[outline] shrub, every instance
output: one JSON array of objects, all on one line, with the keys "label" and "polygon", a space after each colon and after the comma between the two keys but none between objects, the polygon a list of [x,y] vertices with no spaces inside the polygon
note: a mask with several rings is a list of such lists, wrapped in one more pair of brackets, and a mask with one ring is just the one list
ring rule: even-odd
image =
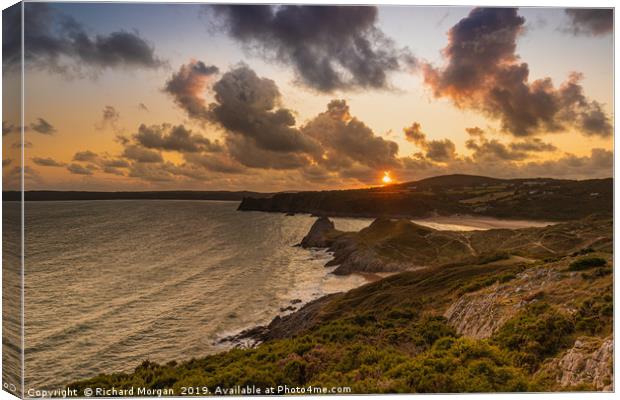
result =
[{"label": "shrub", "polygon": [[598,257],[585,257],[587,258],[582,258],[574,261],[570,264],[568,270],[571,271],[579,271],[596,267],[606,266],[607,262],[605,259]]},{"label": "shrub", "polygon": [[555,354],[561,349],[569,345],[571,341],[571,335],[574,330],[574,325],[571,319],[546,303],[538,302],[529,305],[508,321],[492,336],[492,342],[504,349],[511,351],[513,358],[517,365],[522,366],[532,371],[546,358]]}]

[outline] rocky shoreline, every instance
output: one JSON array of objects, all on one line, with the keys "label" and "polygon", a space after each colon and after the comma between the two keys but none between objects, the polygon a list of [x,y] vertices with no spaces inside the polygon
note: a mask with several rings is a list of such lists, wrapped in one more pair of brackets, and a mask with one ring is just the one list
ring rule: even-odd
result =
[{"label": "rocky shoreline", "polygon": [[254,347],[266,341],[292,337],[310,327],[313,326],[313,321],[322,307],[341,293],[335,293],[320,297],[305,304],[296,311],[274,317],[270,323],[266,325],[260,325],[246,329],[236,334],[219,339],[216,344],[223,344],[231,346],[233,348],[247,348]]},{"label": "rocky shoreline", "polygon": [[[446,266],[469,262],[483,264],[515,263],[543,258],[557,252],[549,248],[541,253],[533,251],[523,244],[524,239],[538,242],[538,238],[560,233],[564,235],[567,229],[573,231],[577,228],[583,228],[583,224],[576,222],[538,228],[524,228],[517,230],[501,229],[471,232],[461,232],[439,231],[415,224],[408,220],[378,218],[371,225],[360,232],[343,232],[336,229],[334,223],[327,217],[318,217],[307,234],[297,246],[305,248],[319,248],[326,249],[334,255],[324,267],[338,267],[330,273],[337,275],[347,275],[353,273],[402,272],[435,267],[440,264],[417,265],[383,258],[374,247],[359,238],[363,235],[374,235],[406,228],[406,235],[419,234],[423,239],[420,243],[412,242],[418,246],[429,247],[428,239],[438,240],[445,250],[446,243],[461,244],[454,250],[475,253],[464,257],[441,261]],[[281,314],[273,318],[269,324],[252,327],[218,340],[215,344],[226,345],[236,348],[249,348],[274,339],[289,338],[314,326],[323,307],[339,296],[347,293],[336,293],[323,296],[297,307],[301,300],[292,300],[290,305],[280,309]],[[510,244],[511,232],[518,232],[518,241],[520,251],[532,259],[510,255],[485,253],[477,242],[488,240],[489,233],[495,239]],[[566,253],[578,248],[595,245],[605,250],[612,242],[600,241],[595,232],[582,232],[569,241],[572,247],[560,250]],[[468,240],[467,244],[462,244],[463,238]],[[465,301],[467,297],[462,297],[459,302]],[[567,237],[561,236],[562,241],[566,241]],[[456,307],[461,303],[457,302],[451,308]],[[569,225],[564,230],[562,225]],[[495,321],[497,326],[501,321]]]}]

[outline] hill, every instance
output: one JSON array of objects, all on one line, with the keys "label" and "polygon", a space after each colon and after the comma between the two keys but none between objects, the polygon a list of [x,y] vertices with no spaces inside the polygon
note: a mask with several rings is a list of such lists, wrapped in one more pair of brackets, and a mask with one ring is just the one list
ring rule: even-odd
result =
[{"label": "hill", "polygon": [[244,198],[238,210],[296,213],[310,213],[315,215],[361,217],[425,217],[435,215],[467,214],[509,219],[552,220],[562,221],[582,218],[592,214],[611,214],[613,209],[613,178],[576,181],[540,178],[534,179],[502,179],[465,175],[447,175],[410,182],[374,188],[350,190],[314,191],[291,193],[280,193],[261,198]]}]

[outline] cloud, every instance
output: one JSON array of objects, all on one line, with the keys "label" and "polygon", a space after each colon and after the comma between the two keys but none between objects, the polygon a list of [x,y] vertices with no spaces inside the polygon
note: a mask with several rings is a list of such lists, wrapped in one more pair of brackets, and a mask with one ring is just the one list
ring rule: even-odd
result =
[{"label": "cloud", "polygon": [[55,160],[51,158],[45,158],[35,157],[31,159],[36,165],[48,167],[62,167],[66,165],[66,164]]},{"label": "cloud", "polygon": [[413,122],[411,126],[403,129],[405,134],[405,138],[409,141],[415,144],[422,143],[426,141],[426,134],[423,133],[421,129],[421,124],[417,122]]},{"label": "cloud", "polygon": [[572,128],[586,135],[608,137],[612,134],[612,127],[609,119],[598,102],[587,99],[580,84],[582,76],[576,73],[571,74],[566,81],[556,88],[549,77],[529,82],[529,65],[520,61],[516,52],[516,41],[523,28],[525,20],[512,8],[476,8],[449,30],[449,42],[444,51],[447,63],[443,68],[437,68],[429,64],[423,66],[425,83],[431,87],[435,96],[450,98],[457,107],[478,110],[492,118],[499,120],[503,131],[518,137],[532,136],[540,133],[559,132]]},{"label": "cloud", "polygon": [[111,174],[121,176],[125,176],[125,173],[121,170],[117,168],[111,167],[104,167],[103,172],[109,174]]},{"label": "cloud", "polygon": [[[164,63],[155,56],[153,47],[136,33],[124,31],[117,31],[104,35],[89,36],[85,27],[72,17],[62,13],[52,6],[44,3],[25,3],[24,8],[24,32],[26,65],[46,69],[53,72],[69,73],[78,72],[84,67],[98,69],[121,67],[156,68]],[[18,66],[20,61],[21,35],[20,25],[21,13],[17,6],[2,14],[5,27],[3,31],[3,60],[5,65]]]},{"label": "cloud", "polygon": [[73,158],[74,161],[87,162],[96,162],[99,158],[99,156],[95,153],[89,150],[84,151],[76,152]]},{"label": "cloud", "polygon": [[130,160],[136,161],[142,163],[158,163],[163,161],[162,155],[158,152],[147,149],[138,145],[130,145],[126,146],[122,155],[126,158]]},{"label": "cloud", "polygon": [[19,126],[17,126],[13,124],[3,120],[2,123],[2,134],[3,136],[7,135],[11,133],[18,133],[21,131]]},{"label": "cloud", "polygon": [[143,103],[139,103],[138,105],[138,109],[142,110],[143,111],[149,112],[149,110],[147,106]]},{"label": "cloud", "polygon": [[210,171],[229,174],[238,173],[243,173],[248,171],[242,165],[223,154],[205,154],[189,153],[184,155],[185,160],[190,164],[201,166]]},{"label": "cloud", "polygon": [[167,124],[147,126],[143,124],[139,128],[138,132],[134,137],[137,142],[146,148],[160,150],[192,153],[201,152],[218,152],[223,150],[222,145],[217,141],[213,141],[199,134],[194,134],[182,125],[172,126]]},{"label": "cloud", "polygon": [[349,107],[345,100],[332,100],[327,106],[327,110],[314,118],[301,128],[302,133],[314,139],[319,143],[323,153],[316,158],[316,162],[326,165],[328,168],[346,165],[355,162],[367,167],[378,169],[388,169],[398,165],[397,155],[399,146],[394,142],[383,138],[377,135],[364,123],[350,114]]},{"label": "cloud", "polygon": [[532,153],[549,152],[558,150],[553,144],[544,142],[539,138],[527,138],[524,140],[505,144],[495,139],[487,139],[485,132],[477,126],[473,128],[466,128],[466,132],[470,135],[470,139],[466,141],[466,148],[473,151],[472,158],[478,162],[482,162],[492,160],[500,160],[521,161],[527,159]]},{"label": "cloud", "polygon": [[72,163],[67,166],[67,169],[70,173],[78,175],[92,175],[93,173],[92,169],[81,165],[80,164]]},{"label": "cloud", "polygon": [[609,34],[613,32],[614,19],[613,10],[612,8],[605,9],[599,8],[595,9],[579,8],[573,9],[566,9],[565,12],[569,18],[569,26],[566,30],[575,35],[582,35],[599,36]]},{"label": "cloud", "polygon": [[23,144],[23,146],[21,142],[16,142],[11,145],[12,148],[16,148],[18,149],[23,147],[24,148],[31,148],[33,147],[33,143],[29,141],[25,141]]},{"label": "cloud", "polygon": [[420,123],[414,122],[411,126],[403,129],[406,139],[425,151],[425,157],[431,160],[441,162],[445,162],[455,158],[456,154],[456,148],[454,143],[450,139],[436,140],[428,140],[426,134],[422,132]]},{"label": "cloud", "polygon": [[263,5],[220,5],[208,7],[216,12],[214,18],[232,38],[255,50],[259,55],[268,60],[274,60],[293,67],[300,82],[321,92],[331,92],[338,89],[367,88],[386,88],[388,84],[388,74],[416,64],[415,58],[405,49],[397,49],[394,43],[377,26],[378,11],[376,7],[366,6],[310,6],[288,5],[271,6]]},{"label": "cloud", "polygon": [[[481,175],[505,178],[522,177],[520,178],[547,177],[578,179],[612,176],[613,170],[613,152],[602,149],[592,149],[590,156],[578,156],[565,152],[560,158],[550,159],[540,159],[540,153],[558,152],[553,144],[544,142],[539,138],[527,138],[509,143],[505,143],[493,138],[488,139],[485,131],[478,127],[466,128],[469,138],[465,144],[466,148],[472,151],[471,155],[462,155],[453,151],[450,156],[439,160],[431,154],[417,153],[401,159],[402,168],[394,170],[400,180],[413,180],[433,176],[455,173]],[[419,123],[414,123],[411,127],[405,128],[405,136],[422,148],[427,145],[426,135],[422,131]]]},{"label": "cloud", "polygon": [[277,108],[280,98],[280,93],[274,81],[266,78],[261,78],[249,67],[242,65],[226,73],[213,86],[216,102],[209,106],[211,120],[219,124],[229,132],[228,140],[235,140],[230,135],[242,136],[246,142],[250,142],[262,150],[276,152],[292,152],[311,153],[317,151],[317,145],[313,140],[302,134],[295,127],[295,119],[291,110],[284,108]]},{"label": "cloud", "polygon": [[100,122],[94,126],[97,128],[95,129],[102,130],[109,126],[116,130],[117,130],[116,124],[120,118],[120,114],[114,107],[110,105],[106,105],[102,111],[102,117]]},{"label": "cloud", "polygon": [[101,165],[105,168],[129,168],[130,166],[129,162],[125,160],[121,159],[107,159],[101,161]]},{"label": "cloud", "polygon": [[167,81],[164,90],[172,96],[176,104],[188,113],[191,118],[200,119],[204,119],[208,118],[208,112],[204,96],[208,85],[212,76],[216,75],[219,71],[215,65],[207,66],[204,62],[193,60],[186,64],[181,66],[179,70]]},{"label": "cloud", "polygon": [[57,131],[55,127],[43,118],[38,118],[36,122],[30,124],[29,127],[34,131],[43,134],[50,135],[56,132]]},{"label": "cloud", "polygon": [[553,144],[544,142],[539,138],[530,138],[526,140],[521,142],[515,142],[510,144],[511,149],[519,151],[532,152],[549,152],[556,151],[557,147]]}]

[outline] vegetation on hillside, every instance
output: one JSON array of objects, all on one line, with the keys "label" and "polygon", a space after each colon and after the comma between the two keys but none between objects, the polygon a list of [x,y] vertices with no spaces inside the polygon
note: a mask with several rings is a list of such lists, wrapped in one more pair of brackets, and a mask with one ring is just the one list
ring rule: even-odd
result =
[{"label": "vegetation on hillside", "polygon": [[[177,395],[182,387],[205,386],[211,390],[249,385],[263,388],[283,386],[296,387],[350,387],[353,393],[482,392],[544,391],[562,389],[551,376],[535,373],[548,361],[570,348],[577,337],[608,337],[612,328],[611,277],[607,275],[587,279],[576,272],[569,272],[567,266],[579,258],[568,255],[553,261],[514,265],[508,264],[458,265],[433,268],[399,274],[332,297],[313,314],[304,317],[313,322],[298,331],[290,330],[285,337],[270,340],[252,349],[235,349],[222,353],[179,363],[173,362],[163,365],[146,361],[132,372],[102,375],[68,385],[81,393],[87,387],[119,388],[142,387],[157,389],[172,388]],[[549,293],[538,292],[533,296],[523,296],[524,305],[486,340],[460,336],[443,316],[447,307],[460,297],[518,283],[521,275],[534,270],[557,270],[560,287],[572,285],[567,292]],[[592,385],[582,384],[578,389],[594,389]],[[606,254],[596,253],[595,257],[608,258]]]}]

